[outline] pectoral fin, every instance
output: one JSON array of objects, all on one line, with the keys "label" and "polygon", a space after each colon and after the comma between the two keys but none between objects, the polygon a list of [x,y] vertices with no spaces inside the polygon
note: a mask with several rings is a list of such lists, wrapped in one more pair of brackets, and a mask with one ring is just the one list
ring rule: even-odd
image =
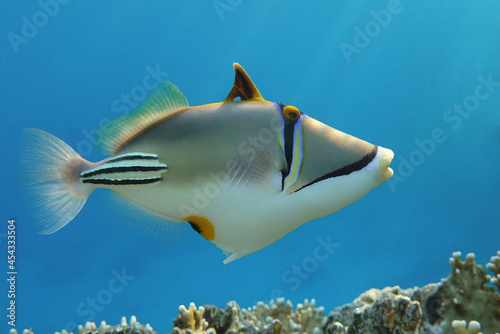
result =
[{"label": "pectoral fin", "polygon": [[229,187],[234,190],[240,189],[242,192],[247,184],[251,184],[258,185],[263,191],[266,189],[273,192],[280,192],[282,188],[282,174],[286,167],[286,161],[283,153],[280,147],[277,143],[271,143],[260,149],[251,150],[249,154],[243,155],[238,154],[230,163],[226,171],[226,175]]}]

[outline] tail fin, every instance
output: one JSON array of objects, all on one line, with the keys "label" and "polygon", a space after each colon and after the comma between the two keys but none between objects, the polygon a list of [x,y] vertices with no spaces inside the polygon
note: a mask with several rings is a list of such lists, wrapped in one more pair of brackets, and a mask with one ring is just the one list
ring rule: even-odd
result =
[{"label": "tail fin", "polygon": [[84,159],[68,145],[53,135],[38,129],[25,129],[26,146],[24,158],[21,163],[23,168],[22,172],[32,196],[35,212],[40,234],[52,234],[68,224],[80,211],[84,205],[90,193],[96,188],[92,185],[82,184],[79,180],[79,176],[82,171],[91,168],[94,164]]}]

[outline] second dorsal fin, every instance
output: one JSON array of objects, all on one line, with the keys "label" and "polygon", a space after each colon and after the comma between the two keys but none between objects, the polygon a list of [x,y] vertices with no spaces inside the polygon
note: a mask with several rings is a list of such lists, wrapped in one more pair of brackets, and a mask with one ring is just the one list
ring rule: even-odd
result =
[{"label": "second dorsal fin", "polygon": [[190,107],[185,97],[173,83],[166,81],[159,84],[157,88],[134,110],[103,125],[96,132],[96,143],[105,153],[115,154],[124,145],[157,122],[173,116],[178,112]]},{"label": "second dorsal fin", "polygon": [[229,94],[225,100],[225,102],[230,102],[239,97],[242,101],[247,100],[264,100],[260,93],[249,76],[239,63],[234,63],[233,67],[235,70],[235,77],[234,84]]}]

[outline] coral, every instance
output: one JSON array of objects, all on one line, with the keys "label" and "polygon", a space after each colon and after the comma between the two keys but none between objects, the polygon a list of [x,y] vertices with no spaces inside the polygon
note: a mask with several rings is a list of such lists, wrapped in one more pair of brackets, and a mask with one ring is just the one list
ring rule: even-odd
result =
[{"label": "coral", "polygon": [[232,327],[234,323],[238,322],[241,310],[237,303],[232,301],[227,304],[225,309],[219,309],[215,306],[211,305],[205,307],[206,311],[205,318],[210,325],[215,331],[217,333],[225,333]]},{"label": "coral", "polygon": [[467,321],[462,321],[454,320],[452,323],[452,327],[453,327],[456,334],[481,334],[479,331],[481,327],[479,323],[476,321],[470,321],[467,327]]},{"label": "coral", "polygon": [[[272,299],[269,305],[266,305],[262,302],[260,302],[250,310],[243,310],[244,318],[256,319],[266,319],[266,323],[269,324],[278,319],[283,326],[282,333],[311,333],[320,329],[323,316],[324,309],[323,307],[315,308],[315,301],[313,298],[310,303],[306,298],[304,304],[298,304],[295,314],[293,311],[293,304],[289,301],[285,302],[284,298],[278,298],[276,304]],[[260,320],[257,320],[258,324],[263,325]]]},{"label": "coral", "polygon": [[323,329],[325,333],[342,333],[342,325],[348,326],[347,333],[417,333],[418,328],[422,317],[422,313],[420,303],[410,299],[412,289],[401,290],[399,287],[387,287],[382,290],[372,289],[362,294],[350,304],[334,309],[328,316],[323,325]]},{"label": "coral", "polygon": [[332,323],[331,322],[326,324],[325,328],[324,333],[335,334],[343,334],[347,333],[348,327],[337,321],[336,321]]},{"label": "coral", "polygon": [[437,290],[433,295],[429,296],[425,305],[427,313],[434,314],[434,317],[427,319],[430,325],[439,324],[442,329],[445,333],[452,333],[452,321],[457,319],[469,321],[475,320],[481,323],[483,330],[488,333],[492,333],[500,329],[500,295],[493,287],[486,285],[490,280],[490,276],[485,274],[483,267],[475,263],[475,256],[471,253],[466,256],[465,261],[461,261],[461,252],[455,252],[450,260],[451,272],[448,278],[437,284]]},{"label": "coral", "polygon": [[[296,334],[300,333],[317,334],[323,333],[334,334],[401,334],[405,333],[450,334],[480,334],[480,330],[485,334],[499,333],[500,327],[500,250],[485,267],[494,274],[488,276],[481,265],[476,264],[474,254],[469,253],[462,262],[460,251],[453,253],[450,259],[451,272],[449,276],[438,283],[432,283],[420,288],[402,289],[398,287],[387,287],[381,290],[371,289],[363,293],[351,303],[336,308],[325,317],[323,307],[315,307],[315,299],[297,305],[295,311],[292,303],[281,298],[267,304],[260,302],[250,308],[240,308],[236,302],[229,302],[224,309],[211,305],[197,307],[192,302],[187,309],[183,304],[179,308],[179,313],[175,319],[172,334]],[[109,326],[103,321],[99,327],[89,322],[84,326],[79,325],[77,334],[156,334],[149,324],[141,325],[133,315],[128,325],[125,316],[119,326]],[[35,334],[30,330],[24,330],[22,334]],[[13,328],[9,334],[19,334]],[[59,334],[70,334],[64,330]]]},{"label": "coral", "polygon": [[174,321],[174,329],[172,333],[178,334],[191,333],[259,333],[265,334],[278,333],[288,334],[289,333],[320,333],[321,323],[323,316],[323,307],[315,308],[315,300],[305,300],[304,304],[298,304],[295,312],[293,312],[293,306],[291,302],[280,298],[276,302],[272,301],[267,305],[262,302],[260,302],[252,308],[242,309],[234,302],[229,302],[224,310],[211,305],[201,307],[197,310],[192,302],[188,310],[181,306],[181,311]]},{"label": "coral", "polygon": [[486,264],[486,268],[492,271],[495,274],[492,276],[490,276],[490,282],[497,287],[497,290],[500,294],[500,251],[497,251],[497,255],[492,257],[491,257],[490,261],[492,262]]},{"label": "coral", "polygon": [[[334,309],[327,317],[323,325],[324,333],[429,333],[436,334],[447,333],[475,333],[476,327],[481,322],[484,333],[493,333],[500,329],[500,282],[499,278],[500,270],[500,252],[491,258],[491,262],[485,267],[493,272],[493,276],[487,275],[482,267],[476,264],[474,254],[470,254],[462,261],[460,252],[455,252],[450,260],[451,270],[450,276],[436,284],[430,284],[420,288],[402,290],[398,287],[386,288],[382,290],[372,289],[362,294],[351,303]],[[466,321],[471,321],[468,331],[466,332]],[[498,291],[488,284],[497,286]]]},{"label": "coral", "polygon": [[[127,324],[127,321],[125,317],[122,317],[120,325],[115,326],[111,326],[104,321],[103,320],[98,328],[94,322],[87,322],[85,326],[79,325],[76,334],[158,334],[152,328],[149,324],[143,325],[138,322],[135,316],[131,316],[130,320],[130,324]],[[69,333],[65,330],[60,331],[62,332],[55,332],[55,334],[73,334],[73,332]],[[32,332],[23,332],[23,334],[35,334]],[[12,333],[17,334],[15,331]]]},{"label": "coral", "polygon": [[202,306],[197,309],[194,303],[190,303],[188,310],[183,304],[179,308],[179,314],[174,320],[174,330],[171,332],[174,334],[179,334],[184,333],[188,334],[195,333],[216,333],[213,329],[206,331],[209,325],[207,321],[204,318],[205,308]]},{"label": "coral", "polygon": [[[22,334],[35,334],[30,330],[26,329],[24,330],[23,330]],[[18,334],[17,330],[15,329],[11,329],[9,332],[9,334]]]}]

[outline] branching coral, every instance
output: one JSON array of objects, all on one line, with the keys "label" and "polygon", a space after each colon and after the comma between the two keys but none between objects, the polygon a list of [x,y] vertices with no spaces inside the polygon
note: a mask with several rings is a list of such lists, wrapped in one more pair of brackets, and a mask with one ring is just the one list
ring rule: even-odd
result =
[{"label": "branching coral", "polygon": [[[105,321],[102,321],[99,327],[93,322],[87,322],[85,326],[79,325],[76,334],[114,334],[121,333],[126,334],[130,333],[139,334],[158,334],[152,328],[149,324],[144,325],[138,322],[135,316],[131,316],[130,320],[130,324],[127,324],[127,319],[123,316],[120,324],[116,326],[112,326],[108,325]],[[65,329],[60,332],[55,332],[55,334],[73,334],[73,332],[68,333]]]},{"label": "branching coral", "polygon": [[[120,324],[116,326],[110,326],[103,320],[98,328],[95,323],[91,322],[87,322],[85,326],[79,325],[77,334],[112,334],[121,333],[126,334],[130,333],[139,334],[157,334],[152,328],[149,324],[144,325],[138,322],[135,316],[131,316],[129,325],[127,321],[126,317],[122,317]],[[69,334],[65,329],[61,333],[57,332],[54,334]]]},{"label": "branching coral", "polygon": [[195,307],[192,303],[188,311],[181,305],[181,311],[174,322],[174,333],[251,333],[274,334],[281,333],[285,334],[292,333],[321,333],[321,322],[323,318],[323,308],[321,307],[316,309],[314,300],[309,301],[305,300],[304,304],[298,304],[296,311],[294,313],[292,303],[281,298],[275,302],[271,301],[268,306],[262,302],[251,308],[246,309],[242,309],[234,302],[229,302],[224,310],[211,306],[200,307],[197,312]]},{"label": "branching coral", "polygon": [[488,333],[492,333],[500,329],[500,296],[494,288],[485,284],[490,281],[490,276],[485,274],[483,267],[475,263],[475,256],[471,253],[466,256],[465,261],[461,261],[461,252],[455,252],[450,260],[450,264],[452,268],[449,277],[438,284],[438,288],[435,294],[429,297],[433,302],[434,311],[439,315],[431,325],[438,322],[440,326],[445,332],[451,332],[451,324],[453,320],[459,319],[469,321],[475,320],[480,322],[484,331]]},{"label": "branching coral", "polygon": [[[278,333],[281,328],[281,323],[273,323],[274,328],[262,323],[255,317],[248,319],[241,319],[242,313],[238,305],[234,302],[229,302],[224,310],[211,305],[202,306],[197,309],[193,302],[187,310],[183,305],[179,308],[180,312],[174,321],[174,328],[171,334],[201,334],[224,333]],[[276,331],[273,330],[275,327]]]},{"label": "branching coral", "polygon": [[492,271],[495,274],[492,276],[490,276],[490,282],[497,287],[497,290],[500,294],[500,251],[498,251],[496,256],[491,257],[490,261],[492,262],[486,264],[486,268]]},{"label": "branching coral", "polygon": [[[31,330],[25,329],[24,329],[22,333],[23,334],[34,334]],[[11,329],[9,332],[9,334],[18,334],[17,330],[15,329]]]},{"label": "branching coral", "polygon": [[260,302],[250,310],[243,310],[244,318],[254,317],[257,319],[265,319],[268,324],[275,320],[279,320],[282,325],[282,333],[311,333],[320,329],[324,310],[322,307],[315,309],[315,301],[313,298],[310,303],[306,298],[304,304],[298,304],[295,314],[293,311],[293,304],[289,301],[285,302],[284,298],[278,298],[276,304],[272,299],[269,305]]},{"label": "branching coral", "polygon": [[179,308],[179,314],[174,321],[174,330],[171,332],[174,334],[189,333],[215,333],[215,330],[211,329],[207,331],[207,329],[209,326],[208,322],[204,318],[205,308],[202,306],[197,309],[194,303],[190,303],[188,310],[183,304]]}]

